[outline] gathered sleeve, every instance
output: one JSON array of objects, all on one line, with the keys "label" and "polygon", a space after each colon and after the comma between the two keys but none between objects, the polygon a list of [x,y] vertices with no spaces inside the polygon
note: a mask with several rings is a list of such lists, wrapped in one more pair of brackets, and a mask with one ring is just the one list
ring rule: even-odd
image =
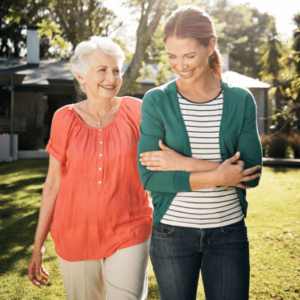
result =
[{"label": "gathered sleeve", "polygon": [[190,172],[176,171],[150,171],[144,166],[142,166],[139,160],[140,154],[144,152],[161,150],[159,147],[158,142],[165,139],[165,131],[162,119],[158,111],[154,101],[156,91],[145,94],[142,104],[142,108],[140,128],[140,137],[138,149],[138,167],[140,176],[144,189],[152,192],[173,193],[187,191],[191,191],[189,182]]},{"label": "gathered sleeve", "polygon": [[[247,96],[245,110],[245,116],[243,125],[241,133],[238,139],[237,150],[241,154],[240,158],[245,164],[245,169],[253,167],[257,165],[262,165],[262,149],[259,136],[257,125],[257,110],[255,101],[250,91]],[[251,181],[245,182],[243,183],[251,187],[255,187],[259,184],[260,178],[259,177]],[[256,173],[261,173],[261,169],[255,172]]]},{"label": "gathered sleeve", "polygon": [[71,108],[67,107],[63,107],[55,112],[52,121],[51,129],[50,138],[46,147],[46,151],[64,165],[66,161],[66,151],[68,143],[68,136],[70,128],[70,110]]}]

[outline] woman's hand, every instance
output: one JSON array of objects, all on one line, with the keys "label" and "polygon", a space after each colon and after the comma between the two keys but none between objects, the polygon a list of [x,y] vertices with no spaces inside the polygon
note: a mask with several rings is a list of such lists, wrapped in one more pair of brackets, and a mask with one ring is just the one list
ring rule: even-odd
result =
[{"label": "woman's hand", "polygon": [[234,156],[226,160],[220,165],[216,171],[219,173],[221,186],[234,186],[245,189],[250,188],[250,187],[241,183],[244,182],[251,181],[261,176],[261,173],[253,174],[262,167],[260,165],[256,166],[244,170],[244,161],[239,160],[240,154],[238,151]]},{"label": "woman's hand", "polygon": [[159,146],[161,150],[145,152],[140,154],[140,160],[141,164],[151,171],[185,171],[184,164],[185,157],[182,155],[164,145],[160,139],[159,141]]},{"label": "woman's hand", "polygon": [[35,286],[40,287],[41,285],[45,285],[48,281],[49,275],[45,270],[42,265],[45,250],[43,246],[51,227],[55,205],[55,201],[60,187],[60,175],[61,163],[55,158],[50,154],[48,172],[44,186],[42,197],[41,206],[39,214],[39,218],[36,232],[35,237],[34,248],[28,267],[28,271],[29,279]]},{"label": "woman's hand", "polygon": [[48,281],[49,276],[50,276],[48,272],[44,269],[42,264],[44,255],[45,253],[45,248],[43,247],[38,251],[33,251],[28,267],[28,271],[29,279],[32,283],[34,285],[38,287],[42,285],[46,285]]}]

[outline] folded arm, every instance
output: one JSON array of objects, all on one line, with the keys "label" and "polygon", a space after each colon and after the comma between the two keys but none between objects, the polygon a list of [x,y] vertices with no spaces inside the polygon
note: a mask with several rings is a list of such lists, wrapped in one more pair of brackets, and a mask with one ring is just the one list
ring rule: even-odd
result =
[{"label": "folded arm", "polygon": [[[171,171],[175,170],[182,171],[190,171],[190,185],[192,190],[203,188],[207,188],[222,185],[230,185],[245,189],[250,187],[241,183],[241,181],[249,181],[258,177],[258,175],[250,176],[261,167],[257,166],[244,170],[244,162],[239,159],[241,153],[237,153],[232,157],[221,165],[219,162],[207,161],[184,156],[164,145],[160,139],[159,144],[161,151],[151,151],[140,154],[140,161],[141,165],[146,166],[147,169],[151,171]],[[225,172],[226,177],[223,176]]]},{"label": "folded arm", "polygon": [[[139,155],[138,164],[141,180],[145,189],[150,191],[174,193],[224,185],[232,185],[247,189],[246,185],[241,184],[241,181],[245,181],[253,180],[261,175],[249,176],[261,166],[257,166],[244,171],[244,163],[238,161],[239,153],[231,159],[227,160],[221,165],[217,162],[199,160],[183,156],[169,148],[161,151],[162,144],[161,140],[165,138],[164,126],[159,114],[150,98],[145,97],[142,106],[142,118],[140,128],[140,139],[138,151]],[[167,166],[161,167],[158,157],[162,158],[161,152],[171,151],[163,154],[168,161]],[[152,159],[148,159],[152,156]]]}]

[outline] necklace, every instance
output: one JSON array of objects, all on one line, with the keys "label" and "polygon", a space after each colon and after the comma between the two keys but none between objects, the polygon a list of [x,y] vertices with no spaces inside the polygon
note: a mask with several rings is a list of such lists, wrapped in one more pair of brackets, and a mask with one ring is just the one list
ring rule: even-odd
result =
[{"label": "necklace", "polygon": [[102,121],[108,112],[109,112],[113,105],[113,100],[115,99],[113,99],[110,107],[99,121],[97,125],[100,126]]}]

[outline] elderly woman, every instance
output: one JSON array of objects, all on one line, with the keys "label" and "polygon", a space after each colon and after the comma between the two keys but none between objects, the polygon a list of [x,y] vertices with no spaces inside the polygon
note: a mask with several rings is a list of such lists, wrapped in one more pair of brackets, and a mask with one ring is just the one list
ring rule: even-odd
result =
[{"label": "elderly woman", "polygon": [[42,266],[45,240],[50,229],[60,263],[67,299],[91,300],[96,299],[147,299],[147,270],[149,254],[149,241],[152,223],[152,211],[147,194],[140,183],[136,159],[139,136],[139,126],[141,115],[141,100],[129,97],[120,98],[116,96],[122,82],[121,71],[124,55],[120,47],[109,39],[95,36],[88,41],[81,42],[76,48],[71,67],[73,73],[87,97],[85,101],[63,107],[56,112],[53,118],[50,139],[46,149],[50,153],[49,168],[43,192],[38,224],[35,236],[34,249],[28,268],[30,281],[36,286],[44,285],[49,276]]}]

